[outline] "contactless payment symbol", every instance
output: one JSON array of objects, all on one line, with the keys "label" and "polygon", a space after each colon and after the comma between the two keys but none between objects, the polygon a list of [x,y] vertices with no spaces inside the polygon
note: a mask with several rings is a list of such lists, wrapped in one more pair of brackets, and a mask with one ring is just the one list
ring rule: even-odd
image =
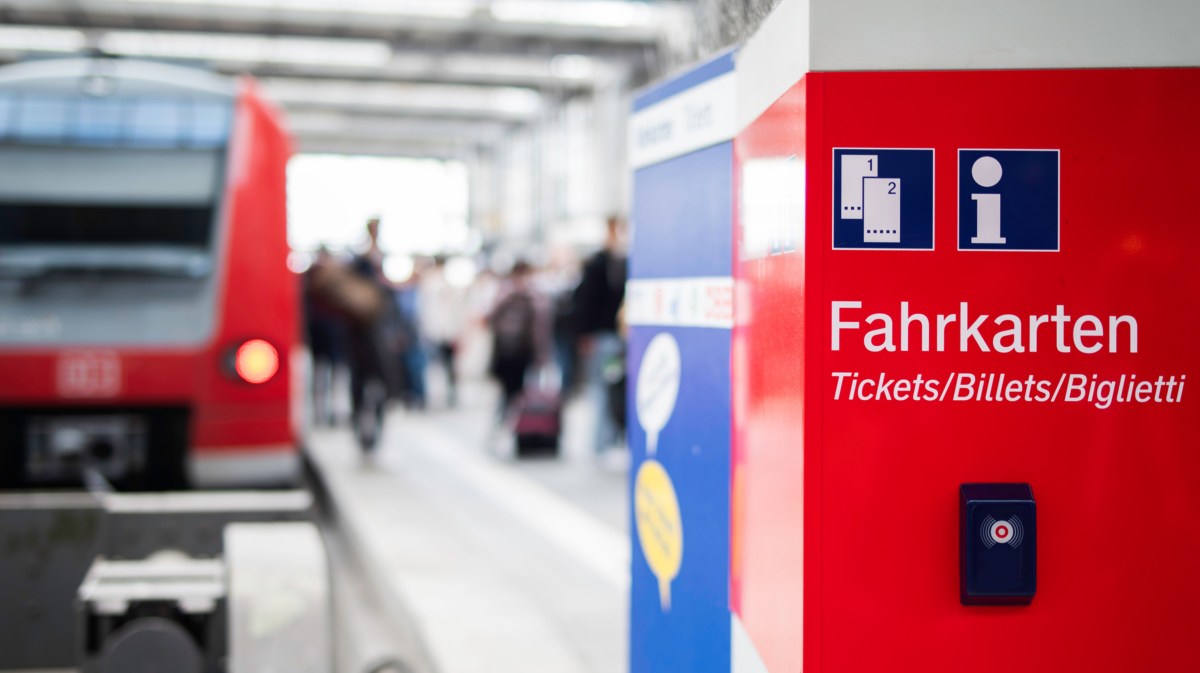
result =
[{"label": "contactless payment symbol", "polygon": [[958,250],[1039,251],[1057,251],[1059,247],[1059,150],[1013,150],[959,149],[959,217]]},{"label": "contactless payment symbol", "polygon": [[1007,545],[1016,548],[1020,546],[1024,536],[1024,529],[1020,519],[1015,515],[1003,520],[998,520],[991,516],[985,517],[980,526],[980,536],[985,547],[989,549],[997,545]]},{"label": "contactless payment symbol", "polygon": [[834,180],[833,249],[874,249],[933,250],[933,149],[866,149],[834,148]]}]

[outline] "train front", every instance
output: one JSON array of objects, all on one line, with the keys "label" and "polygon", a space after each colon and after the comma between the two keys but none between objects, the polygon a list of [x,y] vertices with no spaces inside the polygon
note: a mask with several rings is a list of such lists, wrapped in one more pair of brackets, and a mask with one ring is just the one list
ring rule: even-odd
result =
[{"label": "train front", "polygon": [[0,488],[69,486],[98,477],[125,491],[286,484],[298,477],[297,377],[290,363],[297,360],[299,311],[295,279],[287,268],[285,168],[290,145],[272,110],[258,98],[251,83],[238,84],[205,72],[162,64],[104,59],[74,59],[25,63],[0,69]]}]

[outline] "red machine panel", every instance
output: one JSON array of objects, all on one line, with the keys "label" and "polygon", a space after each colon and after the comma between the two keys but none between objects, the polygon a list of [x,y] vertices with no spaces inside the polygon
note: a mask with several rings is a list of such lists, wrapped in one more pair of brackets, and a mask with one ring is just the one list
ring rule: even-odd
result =
[{"label": "red machine panel", "polygon": [[[744,259],[738,269],[739,322],[735,334],[735,607],[770,671],[1067,671],[1198,671],[1193,608],[1200,594],[1194,560],[1200,552],[1200,418],[1187,377],[1195,375],[1200,280],[1189,261],[1200,240],[1192,221],[1190,158],[1200,153],[1194,111],[1200,103],[1200,71],[1192,69],[1091,70],[810,74],[736,140],[738,166],[767,157],[804,157],[806,202],[803,243],[794,253]],[[959,596],[958,488],[965,482],[1023,482],[1031,485],[1038,506],[1037,593],[1029,606],[963,606]]]},{"label": "red machine panel", "polygon": [[[807,90],[803,80],[735,139],[735,187],[742,204],[735,212],[736,298],[732,353],[734,436],[733,440],[731,558],[731,604],[771,671],[799,671],[803,652],[801,642],[805,595],[804,567],[805,457],[803,422],[807,315],[804,309],[806,257],[803,226],[803,189],[791,190],[793,226],[800,241],[792,252],[771,255],[771,239],[780,237],[778,219],[769,215],[764,222],[755,222],[755,207],[747,201],[760,192],[754,183],[760,174],[753,166],[771,166],[792,156],[799,166],[806,165]],[[767,238],[765,247],[753,242]]]}]

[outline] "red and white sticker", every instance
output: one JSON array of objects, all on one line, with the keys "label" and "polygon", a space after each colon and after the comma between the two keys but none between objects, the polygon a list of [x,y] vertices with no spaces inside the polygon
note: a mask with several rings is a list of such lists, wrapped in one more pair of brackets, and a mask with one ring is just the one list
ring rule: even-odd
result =
[{"label": "red and white sticker", "polygon": [[699,327],[725,329],[731,328],[733,323],[733,282],[730,276],[630,280],[627,284],[625,299],[625,316],[627,324],[634,326]]}]

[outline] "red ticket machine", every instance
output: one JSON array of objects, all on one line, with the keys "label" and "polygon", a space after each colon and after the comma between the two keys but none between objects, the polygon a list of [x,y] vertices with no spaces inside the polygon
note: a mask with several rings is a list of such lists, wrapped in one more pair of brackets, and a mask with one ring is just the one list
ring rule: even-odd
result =
[{"label": "red ticket machine", "polygon": [[738,206],[733,351],[734,450],[731,555],[734,671],[865,673],[879,671],[1200,671],[1196,608],[1200,591],[1200,409],[1195,392],[1200,281],[1192,161],[1200,152],[1200,45],[1187,34],[1200,22],[1200,9],[1180,3],[991,3],[786,0],[738,55],[740,133],[734,142]]}]

